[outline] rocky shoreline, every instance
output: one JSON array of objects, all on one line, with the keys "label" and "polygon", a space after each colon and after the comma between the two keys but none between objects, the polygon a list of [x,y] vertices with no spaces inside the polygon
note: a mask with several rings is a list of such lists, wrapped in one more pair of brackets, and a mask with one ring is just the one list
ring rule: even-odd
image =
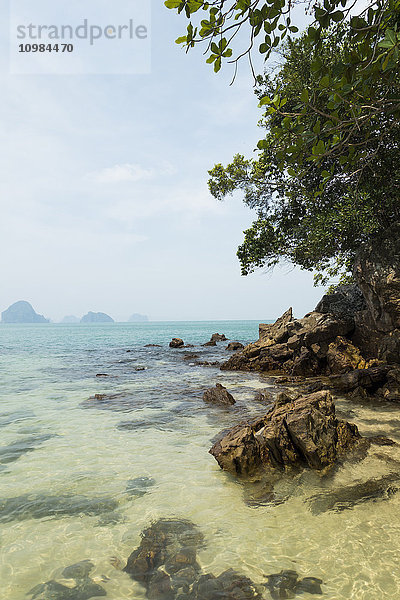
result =
[{"label": "rocky shoreline", "polygon": [[[361,462],[377,447],[398,446],[396,442],[385,436],[362,436],[356,425],[336,415],[335,397],[345,397],[349,403],[375,403],[396,405],[400,400],[400,290],[398,270],[386,256],[387,247],[383,244],[376,255],[367,249],[358,257],[355,268],[356,284],[339,287],[334,293],[325,295],[314,310],[301,319],[295,319],[290,308],[274,324],[260,324],[258,340],[243,347],[242,342],[229,341],[224,334],[215,333],[203,346],[208,349],[226,341],[225,351],[233,353],[222,365],[212,360],[199,361],[198,350],[182,353],[182,359],[197,365],[220,367],[222,371],[247,371],[268,375],[275,384],[274,389],[257,391],[257,400],[266,407],[260,416],[245,420],[222,432],[213,440],[210,452],[227,477],[244,485],[246,504],[251,507],[282,504],[291,496],[276,495],[276,488],[285,478],[294,481],[308,472],[326,482],[347,462]],[[313,576],[303,577],[293,570],[287,569],[264,576],[264,581],[254,581],[234,568],[229,568],[218,575],[203,570],[198,560],[198,552],[204,547],[204,534],[191,520],[166,517],[150,522],[142,532],[139,546],[131,552],[125,563],[114,565],[142,587],[149,600],[250,600],[294,598],[303,594],[323,595],[323,580]],[[400,462],[387,454],[374,452],[376,458],[390,465],[385,472],[364,481],[354,480],[332,490],[327,487],[305,499],[313,516],[329,511],[340,512],[363,503],[388,500],[400,490]],[[35,586],[29,593],[31,600],[81,600],[107,595],[104,587],[90,575],[94,565],[88,560],[64,568],[61,581],[55,579]],[[238,415],[238,404],[231,392],[218,382],[202,394],[203,409],[216,414]],[[130,404],[118,394],[96,394],[81,404],[83,408],[130,410]],[[150,477],[140,477],[128,482],[127,495],[143,496],[154,483]],[[179,352],[192,346],[176,336],[170,343],[170,352]],[[118,429],[129,430],[151,426],[147,423],[127,422],[118,424]]]}]

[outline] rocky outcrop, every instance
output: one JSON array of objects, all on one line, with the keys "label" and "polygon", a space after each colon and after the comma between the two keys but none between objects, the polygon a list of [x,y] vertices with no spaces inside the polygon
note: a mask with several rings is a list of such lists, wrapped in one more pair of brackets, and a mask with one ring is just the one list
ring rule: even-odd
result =
[{"label": "rocky outcrop", "polygon": [[44,316],[37,314],[30,303],[25,301],[18,301],[11,305],[9,308],[2,312],[2,317],[1,321],[4,323],[11,323],[15,324],[20,323],[49,323],[49,320],[44,317]]},{"label": "rocky outcrop", "polygon": [[218,383],[217,382],[216,386],[205,391],[203,395],[203,401],[209,403],[225,406],[231,406],[236,402],[232,395],[228,391],[225,387]]},{"label": "rocky outcrop", "polygon": [[274,407],[263,417],[252,422],[238,425],[231,430],[211,448],[210,452],[216,459],[221,468],[236,476],[252,476],[261,471],[272,473],[307,467],[316,470],[320,470],[332,467],[339,458],[344,456],[360,441],[360,435],[355,425],[336,419],[335,407],[330,393],[325,390],[293,399],[284,394],[279,395]]},{"label": "rocky outcrop", "polygon": [[354,328],[354,320],[350,317],[314,312],[308,314],[302,319],[293,319],[291,308],[273,324],[260,324],[260,340],[247,346],[241,351],[236,353],[226,362],[221,366],[221,370],[238,370],[273,371],[287,373],[292,375],[309,376],[332,373],[332,366],[335,362],[332,360],[333,346],[330,350],[330,366],[327,357],[330,343],[340,344],[338,339],[352,332]]},{"label": "rocky outcrop", "polygon": [[100,312],[95,313],[90,311],[88,313],[81,318],[81,323],[114,323],[114,320],[108,315],[104,313]]},{"label": "rocky outcrop", "polygon": [[229,339],[227,338],[226,338],[225,334],[213,333],[215,334],[212,334],[210,341],[217,341],[215,342],[222,341],[226,341]]},{"label": "rocky outcrop", "polygon": [[350,399],[363,400],[373,399],[384,400],[391,402],[400,402],[400,367],[393,365],[379,364],[365,369],[356,369],[345,374],[330,377],[330,385],[335,391],[348,394]]},{"label": "rocky outcrop", "polygon": [[367,308],[365,299],[359,287],[355,284],[345,285],[340,286],[332,293],[325,294],[315,308],[315,312],[332,314],[336,316],[348,317],[353,318],[355,314]]},{"label": "rocky outcrop", "polygon": [[180,338],[173,338],[169,344],[169,347],[172,348],[182,348],[184,345],[184,341]]},{"label": "rocky outcrop", "polygon": [[230,342],[226,348],[227,351],[236,351],[244,349],[244,345],[242,343],[238,342]]},{"label": "rocky outcrop", "polygon": [[224,334],[214,333],[211,337],[209,341],[202,345],[206,347],[211,346],[216,346],[217,344],[217,342],[223,341],[227,341],[228,339]]},{"label": "rocky outcrop", "polygon": [[400,225],[396,224],[387,230],[387,235],[381,240],[376,239],[360,248],[355,260],[353,273],[358,285],[362,292],[366,302],[366,310],[362,311],[357,315],[356,322],[355,342],[365,355],[376,357],[390,363],[400,363]]}]

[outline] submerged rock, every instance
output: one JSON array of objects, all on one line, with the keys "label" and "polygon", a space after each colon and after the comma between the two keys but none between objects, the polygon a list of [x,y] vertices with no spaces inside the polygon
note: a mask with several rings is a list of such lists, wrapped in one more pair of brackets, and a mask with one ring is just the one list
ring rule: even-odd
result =
[{"label": "submerged rock", "polygon": [[184,346],[184,341],[180,338],[173,338],[169,344],[169,347],[172,348],[180,348]]},{"label": "submerged rock", "polygon": [[260,592],[260,586],[256,586],[249,578],[239,573],[233,569],[228,569],[222,573],[217,577],[211,574],[204,574],[196,581],[189,597],[192,600],[216,600],[217,598],[223,600],[261,600],[262,596]]},{"label": "submerged rock", "polygon": [[362,483],[339,487],[335,490],[314,495],[308,501],[312,514],[317,515],[330,510],[338,512],[351,508],[367,501],[386,500],[398,492],[400,484],[400,474],[390,474],[379,478],[374,478]]},{"label": "submerged rock", "polygon": [[91,571],[93,570],[94,566],[90,560],[86,559],[65,568],[62,573],[63,577],[67,578],[71,578],[80,579],[88,577]]},{"label": "submerged rock", "polygon": [[96,583],[90,578],[86,577],[77,581],[76,584],[71,587],[62,584],[54,580],[36,586],[27,593],[31,596],[31,600],[88,600],[95,597],[102,597],[107,595],[106,591],[103,587]]},{"label": "submerged rock", "polygon": [[36,494],[23,494],[23,495],[4,499],[0,499],[0,522],[3,523],[33,519],[39,519],[52,517],[57,518],[81,515],[94,516],[113,511],[119,506],[117,501],[107,497],[99,497],[91,498],[79,495],[61,495],[57,496]]},{"label": "submerged rock", "polygon": [[337,419],[335,413],[335,407],[329,391],[322,391],[294,399],[283,394],[279,395],[273,408],[263,417],[255,421],[238,425],[232,429],[211,448],[210,452],[216,459],[221,468],[234,475],[243,476],[250,476],[262,470],[272,472],[308,467],[312,469],[321,470],[333,466],[339,457],[343,456],[358,443],[361,437],[356,426]]},{"label": "submerged rock", "polygon": [[7,464],[15,461],[25,454],[34,450],[44,442],[54,437],[54,434],[42,434],[24,438],[22,438],[6,446],[0,447],[0,464]]},{"label": "submerged rock", "polygon": [[282,570],[281,572],[267,576],[268,582],[264,584],[267,589],[269,589],[272,599],[276,600],[294,598],[298,594],[306,593],[313,594],[322,595],[321,585],[323,582],[322,580],[314,577],[306,577],[300,580],[298,573],[293,570]]},{"label": "submerged rock", "polygon": [[217,382],[215,388],[210,388],[204,392],[203,397],[203,401],[209,403],[226,406],[230,406],[236,403],[235,399],[233,397],[227,390],[225,387],[218,383]]},{"label": "submerged rock", "polygon": [[146,588],[147,598],[161,600],[217,600],[261,600],[260,586],[256,586],[250,579],[232,569],[223,572],[217,577],[212,574],[203,574],[197,561],[197,551],[203,544],[203,536],[196,526],[188,520],[174,519],[162,519],[153,524],[142,533],[142,540],[139,547],[130,555],[124,571]]},{"label": "submerged rock", "polygon": [[153,487],[156,482],[152,477],[141,476],[143,477],[139,477],[132,479],[128,480],[126,487],[126,493],[131,496],[141,497],[147,493],[149,488]]},{"label": "submerged rock", "polygon": [[178,591],[188,589],[196,578],[200,568],[196,559],[196,551],[203,543],[203,536],[196,526],[188,520],[178,519],[160,519],[142,532],[142,540],[138,548],[132,552],[124,569],[132,578],[146,587],[148,598],[174,598]]}]

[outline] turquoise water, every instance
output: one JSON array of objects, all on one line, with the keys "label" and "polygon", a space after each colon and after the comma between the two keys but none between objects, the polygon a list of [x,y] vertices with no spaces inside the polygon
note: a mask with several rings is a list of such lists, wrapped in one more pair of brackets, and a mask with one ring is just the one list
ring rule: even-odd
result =
[{"label": "turquoise water", "polygon": [[[257,322],[162,322],[100,325],[4,325],[0,327],[0,563],[1,599],[20,600],[36,585],[52,579],[73,586],[61,573],[66,566],[88,558],[95,566],[91,575],[112,600],[146,597],[143,588],[119,569],[140,541],[140,533],[152,520],[171,516],[190,519],[202,529],[207,543],[198,556],[203,570],[217,574],[232,566],[260,584],[266,575],[293,568],[303,577],[314,576],[323,579],[324,597],[334,600],[374,600],[400,597],[400,578],[397,567],[400,547],[398,521],[400,494],[394,494],[386,500],[362,503],[350,510],[312,515],[308,499],[314,494],[391,472],[393,460],[400,460],[398,448],[373,449],[365,461],[342,468],[328,484],[309,473],[279,484],[278,491],[286,501],[278,505],[249,503],[249,490],[222,472],[208,451],[216,434],[240,421],[263,413],[266,407],[255,400],[255,390],[273,386],[273,379],[253,374],[221,372],[216,366],[197,365],[196,360],[212,362],[227,358],[226,341],[208,349],[201,346],[215,331],[244,343],[255,339],[259,331]],[[338,407],[367,434],[385,433],[398,440],[399,421],[396,406],[351,406],[339,398]],[[237,399],[235,407],[223,410],[203,404],[202,391],[220,381]],[[172,351],[167,343],[176,335],[195,347]]]}]

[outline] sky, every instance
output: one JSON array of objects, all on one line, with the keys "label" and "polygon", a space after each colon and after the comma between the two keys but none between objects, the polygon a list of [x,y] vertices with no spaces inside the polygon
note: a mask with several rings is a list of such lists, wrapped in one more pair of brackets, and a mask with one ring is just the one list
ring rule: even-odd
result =
[{"label": "sky", "polygon": [[216,76],[199,51],[186,54],[173,41],[185,31],[186,19],[165,8],[160,0],[153,0],[151,30],[152,67],[148,74],[116,75],[9,75],[7,5],[2,2],[0,34],[1,56],[0,132],[2,152],[0,167],[0,312],[19,299],[31,302],[36,311],[56,321],[67,315],[81,316],[90,310],[106,312],[117,320],[125,320],[133,313],[147,314],[151,320],[275,319],[291,305],[298,317],[312,310],[324,291],[313,287],[312,274],[284,265],[267,274],[262,270],[242,278],[236,250],[256,214],[244,205],[239,194],[220,203],[211,196],[207,187],[207,171],[217,162],[227,163],[237,151],[251,157],[261,133],[256,124],[260,116],[248,66],[243,62],[233,87],[229,85],[232,73],[228,68]]}]

